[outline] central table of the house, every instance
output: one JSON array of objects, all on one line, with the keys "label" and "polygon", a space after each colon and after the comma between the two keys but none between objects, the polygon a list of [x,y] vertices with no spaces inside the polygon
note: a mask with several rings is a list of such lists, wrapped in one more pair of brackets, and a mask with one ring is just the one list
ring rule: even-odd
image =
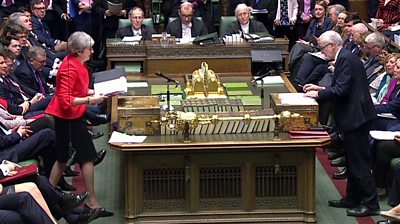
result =
[{"label": "central table of the house", "polygon": [[[315,149],[329,144],[330,138],[298,139],[291,139],[287,132],[259,132],[261,133],[207,134],[190,135],[191,142],[184,142],[184,135],[149,135],[143,143],[111,143],[111,148],[123,154],[124,171],[125,197],[125,223],[285,223],[316,223],[315,192]],[[272,103],[269,97],[270,93],[281,93],[295,91],[283,74],[284,84],[264,84],[264,105],[268,108]],[[261,88],[251,84],[252,76],[221,77],[221,83],[238,82],[246,82],[254,95],[260,95]],[[149,96],[152,84],[161,84],[163,80],[143,77],[133,79],[147,82],[150,87],[129,90],[127,94]],[[112,123],[118,123],[118,98],[114,96],[112,106]],[[177,79],[183,84],[183,79]]]}]

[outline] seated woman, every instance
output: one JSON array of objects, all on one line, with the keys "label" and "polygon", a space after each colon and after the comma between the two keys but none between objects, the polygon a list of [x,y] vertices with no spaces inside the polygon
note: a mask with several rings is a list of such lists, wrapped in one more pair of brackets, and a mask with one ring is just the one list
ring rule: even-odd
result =
[{"label": "seated woman", "polygon": [[301,39],[297,42],[303,43],[310,44],[313,46],[317,46],[317,39],[320,35],[326,31],[331,30],[333,26],[331,19],[326,16],[326,12],[327,6],[325,2],[324,1],[320,1],[315,4],[313,11],[314,11],[314,17],[310,22],[306,35]]},{"label": "seated woman", "polygon": [[400,56],[399,54],[389,54],[384,57],[381,57],[382,62],[383,66],[381,70],[382,71],[379,71],[377,76],[375,80],[370,83],[370,90],[373,101],[376,104],[380,104],[387,92],[388,91],[388,87],[393,75],[394,71],[395,64],[397,60]]},{"label": "seated woman", "polygon": [[375,107],[377,114],[384,113],[389,113],[393,114],[394,118],[385,118],[381,117],[374,122],[374,130],[388,130],[392,127],[400,123],[400,93],[399,95],[400,89],[400,58],[397,58],[394,70],[394,76],[389,84],[387,93],[382,101],[380,105],[375,105]]}]

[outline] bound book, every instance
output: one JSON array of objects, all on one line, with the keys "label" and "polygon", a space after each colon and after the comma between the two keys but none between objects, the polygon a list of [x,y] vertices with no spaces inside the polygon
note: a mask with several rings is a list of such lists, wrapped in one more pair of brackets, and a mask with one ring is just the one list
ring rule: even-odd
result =
[{"label": "bound book", "polygon": [[293,139],[303,139],[320,138],[330,138],[330,135],[325,131],[289,131],[289,137]]},{"label": "bound book", "polygon": [[37,175],[38,173],[38,168],[36,164],[30,164],[30,165],[19,167],[18,166],[15,170],[17,173],[12,176],[7,176],[2,179],[0,179],[0,184],[1,184],[14,181],[17,180],[34,175]]},{"label": "bound book", "polygon": [[94,79],[94,90],[96,95],[104,95],[111,96],[126,93],[128,88],[127,85],[127,80],[124,75],[125,75],[125,69],[122,67],[118,68],[117,68],[100,72],[93,73]]}]

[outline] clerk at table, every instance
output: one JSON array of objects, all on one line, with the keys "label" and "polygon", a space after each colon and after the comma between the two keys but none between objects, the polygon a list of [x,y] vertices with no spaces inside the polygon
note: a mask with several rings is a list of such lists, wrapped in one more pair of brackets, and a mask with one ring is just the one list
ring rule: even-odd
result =
[{"label": "clerk at table", "polygon": [[205,24],[201,21],[193,16],[194,12],[193,6],[190,2],[185,2],[180,5],[179,11],[178,9],[179,18],[171,22],[167,25],[166,32],[177,38],[188,39],[208,34],[208,31]]},{"label": "clerk at table", "polygon": [[134,7],[128,12],[130,23],[131,21],[131,26],[123,27],[118,29],[116,33],[116,38],[123,38],[126,36],[142,36],[142,40],[151,40],[152,38],[152,34],[155,34],[156,32],[153,27],[147,26],[143,23],[144,17],[144,13],[142,9],[138,7]]}]

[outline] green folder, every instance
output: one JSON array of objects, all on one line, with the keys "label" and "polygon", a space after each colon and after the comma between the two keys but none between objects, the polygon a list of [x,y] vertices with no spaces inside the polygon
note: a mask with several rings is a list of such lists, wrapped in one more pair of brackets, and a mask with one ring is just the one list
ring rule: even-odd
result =
[{"label": "green folder", "polygon": [[249,96],[253,95],[251,91],[252,90],[236,90],[232,91],[227,91],[227,95],[230,96]]},{"label": "green folder", "polygon": [[[151,85],[151,94],[153,95],[166,94],[167,92],[167,85]],[[175,89],[175,87],[174,85],[170,85],[170,94],[182,94],[182,91],[181,86],[178,85]]]},{"label": "green folder", "polygon": [[248,90],[249,88],[247,83],[245,82],[233,82],[229,83],[224,83],[224,85],[227,91],[229,91],[234,90],[232,91],[239,90]]},{"label": "green folder", "polygon": [[233,96],[235,97],[231,97],[229,98],[236,99],[241,99],[242,102],[244,106],[261,106],[261,100],[260,96]]}]

